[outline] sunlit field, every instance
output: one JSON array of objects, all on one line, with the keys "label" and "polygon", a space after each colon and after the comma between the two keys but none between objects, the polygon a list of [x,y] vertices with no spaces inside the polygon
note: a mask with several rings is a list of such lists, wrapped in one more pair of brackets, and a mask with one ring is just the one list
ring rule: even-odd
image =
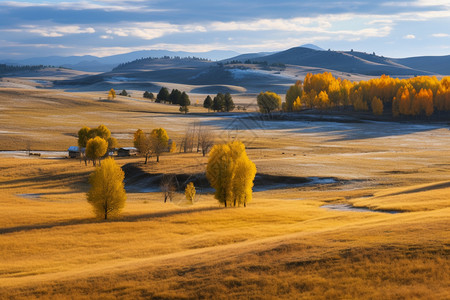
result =
[{"label": "sunlit field", "polygon": [[[369,122],[355,123],[299,120],[295,121],[253,120],[253,110],[230,115],[209,113],[202,107],[193,107],[187,115],[179,114],[177,106],[153,103],[138,97],[119,97],[113,101],[104,100],[107,93],[72,93],[55,90],[0,89],[0,150],[29,150],[42,156],[29,156],[21,152],[0,152],[0,258],[0,299],[7,299],[118,299],[154,298],[159,299],[279,299],[450,299],[450,133],[447,123]],[[43,150],[62,151],[77,144],[76,133],[83,126],[106,125],[122,146],[132,146],[133,133],[139,128],[148,131],[158,127],[164,127],[171,138],[179,144],[187,127],[194,122],[200,121],[217,135],[217,141],[240,140],[246,144],[248,157],[256,164],[258,174],[296,177],[308,180],[306,184],[273,184],[268,179],[255,186],[252,201],[244,208],[222,208],[209,190],[199,192],[193,204],[188,204],[182,194],[166,204],[161,192],[140,190],[140,181],[128,187],[126,206],[120,218],[106,221],[96,219],[86,198],[89,175],[95,168],[77,159],[55,157]],[[197,174],[205,172],[208,157],[202,157],[201,153],[177,153],[162,154],[159,164],[152,157],[146,166],[142,157],[116,158],[117,164],[149,174]],[[236,96],[238,104],[254,104],[255,96]],[[191,99],[203,101],[206,95],[194,95]]]}]

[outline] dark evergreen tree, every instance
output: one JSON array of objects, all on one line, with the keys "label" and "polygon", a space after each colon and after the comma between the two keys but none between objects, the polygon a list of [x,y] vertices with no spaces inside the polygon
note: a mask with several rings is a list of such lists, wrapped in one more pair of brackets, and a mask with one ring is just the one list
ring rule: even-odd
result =
[{"label": "dark evergreen tree", "polygon": [[181,105],[181,101],[182,93],[177,89],[173,89],[170,95],[169,96],[169,102],[173,104],[177,104]]},{"label": "dark evergreen tree", "polygon": [[235,107],[231,94],[227,92],[224,97],[224,109],[226,112],[230,112],[230,111],[234,110]]},{"label": "dark evergreen tree", "polygon": [[184,112],[185,114],[189,111],[188,107],[190,104],[190,100],[188,95],[186,94],[188,93],[183,92],[181,95],[181,99],[179,103],[180,107],[180,111]]},{"label": "dark evergreen tree", "polygon": [[218,93],[214,98],[212,107],[214,111],[224,111],[225,102],[225,98],[223,94],[222,93]]},{"label": "dark evergreen tree", "polygon": [[162,87],[159,92],[157,96],[156,102],[161,103],[159,102],[164,102],[169,101],[169,92],[167,88],[166,87]]},{"label": "dark evergreen tree", "polygon": [[121,93],[119,93],[119,95],[124,96],[128,96],[128,95],[127,91],[123,89]]},{"label": "dark evergreen tree", "polygon": [[208,109],[208,111],[212,108],[213,102],[212,98],[208,95],[205,99],[203,105],[203,107]]}]

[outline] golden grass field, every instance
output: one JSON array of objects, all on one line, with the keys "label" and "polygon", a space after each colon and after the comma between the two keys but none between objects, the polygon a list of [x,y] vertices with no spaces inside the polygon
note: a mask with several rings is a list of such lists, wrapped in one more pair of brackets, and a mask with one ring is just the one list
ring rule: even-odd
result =
[{"label": "golden grass field", "polygon": [[[193,206],[181,201],[165,204],[161,193],[127,193],[127,203],[120,219],[105,222],[95,219],[85,195],[89,187],[87,179],[93,168],[75,159],[52,159],[45,156],[29,157],[15,153],[0,153],[0,257],[0,299],[135,299],[139,298],[174,299],[450,299],[450,132],[447,124],[422,124],[369,122],[356,124],[317,122],[288,122],[268,121],[247,124],[245,128],[237,131],[227,125],[235,119],[206,113],[203,108],[193,107],[187,116],[179,114],[176,106],[151,103],[142,99],[121,97],[114,101],[104,101],[106,93],[70,93],[57,90],[0,88],[0,150],[64,151],[76,142],[75,134],[80,127],[106,125],[122,146],[132,146],[132,133],[139,128],[147,131],[162,126],[178,144],[188,124],[202,120],[223,140],[237,137],[247,144],[249,157],[255,162],[259,173],[304,177],[335,178],[334,182],[254,192],[252,202],[245,208],[221,208],[211,194],[199,194]],[[207,159],[196,153],[163,155],[158,165],[152,157],[148,165],[143,165],[143,158],[117,158],[119,165],[132,163],[148,173],[195,173],[204,171]],[[326,204],[344,204],[384,211],[402,211],[400,213],[340,211],[321,208]],[[242,96],[241,102],[254,100]]]}]

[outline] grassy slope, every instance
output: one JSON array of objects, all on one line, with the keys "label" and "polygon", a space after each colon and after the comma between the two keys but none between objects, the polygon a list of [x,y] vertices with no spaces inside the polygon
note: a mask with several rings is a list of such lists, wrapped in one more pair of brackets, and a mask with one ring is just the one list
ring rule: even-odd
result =
[{"label": "grassy slope", "polygon": [[[259,130],[248,151],[261,173],[304,176],[337,177],[342,183],[254,193],[254,201],[245,209],[221,209],[211,195],[201,195],[193,207],[180,202],[164,204],[159,193],[129,193],[122,219],[107,223],[95,220],[85,199],[87,175],[94,169],[75,160],[21,159],[0,157],[0,183],[2,192],[0,218],[0,298],[197,298],[368,298],[403,299],[408,298],[449,299],[450,253],[448,182],[448,129],[417,131],[390,136],[360,137],[361,132],[318,130],[323,125],[312,123],[313,130]],[[60,132],[73,133],[84,122],[92,126],[103,122],[115,133],[132,134],[132,127],[151,128],[163,123],[173,137],[179,137],[190,120],[159,113],[172,107],[124,100],[111,103],[97,102],[98,95],[64,93],[40,91],[21,102],[23,91],[7,90],[0,93],[1,105],[5,112],[2,126],[7,130],[34,137],[36,148],[63,149],[76,139]],[[195,154],[176,154],[169,157],[163,156],[159,165],[141,166],[149,172],[198,172],[207,161]],[[400,214],[339,212],[320,209],[323,203],[350,203],[382,209],[399,209],[413,212]],[[119,164],[141,163],[142,159],[118,159]],[[28,193],[41,194],[39,198],[30,199],[19,196]],[[25,112],[33,116],[20,123]],[[246,132],[240,134],[243,139],[253,137]],[[427,139],[427,149],[417,142]],[[47,126],[49,132],[41,133],[41,128]],[[3,147],[10,145],[2,139]]]}]

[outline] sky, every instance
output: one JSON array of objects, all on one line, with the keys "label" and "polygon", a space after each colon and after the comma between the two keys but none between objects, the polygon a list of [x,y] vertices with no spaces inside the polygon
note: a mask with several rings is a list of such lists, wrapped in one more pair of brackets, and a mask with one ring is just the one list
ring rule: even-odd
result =
[{"label": "sky", "polygon": [[351,49],[391,57],[403,57],[437,55],[450,55],[450,0],[376,1],[357,0],[353,1],[325,0],[318,1],[288,0],[269,1],[265,0],[229,0],[225,1],[203,0],[130,0],[56,1],[29,0],[25,1],[0,1],[0,59],[20,59],[32,57],[84,55],[107,56],[135,51],[152,49],[195,52],[203,52],[211,50],[231,50],[241,53],[280,51],[310,43],[326,49],[347,51]]}]

